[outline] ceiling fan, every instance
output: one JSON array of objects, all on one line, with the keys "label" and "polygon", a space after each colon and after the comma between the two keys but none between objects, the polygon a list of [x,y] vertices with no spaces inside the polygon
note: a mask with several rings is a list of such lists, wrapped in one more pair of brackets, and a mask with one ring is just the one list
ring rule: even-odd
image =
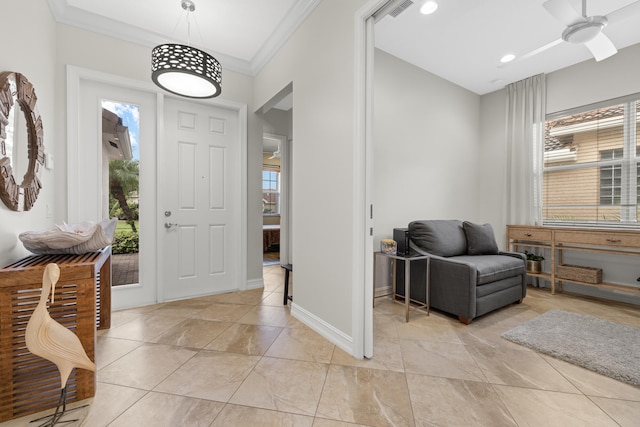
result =
[{"label": "ceiling fan", "polygon": [[582,10],[579,14],[568,0],[548,0],[542,5],[551,15],[567,27],[563,32],[561,38],[534,50],[518,58],[525,59],[544,51],[563,42],[567,42],[575,44],[582,44],[587,47],[597,61],[603,60],[617,53],[617,49],[608,37],[602,31],[608,25],[616,24],[616,22],[635,15],[640,17],[640,1],[635,2],[614,11],[604,16],[587,16],[587,0],[582,0]]}]

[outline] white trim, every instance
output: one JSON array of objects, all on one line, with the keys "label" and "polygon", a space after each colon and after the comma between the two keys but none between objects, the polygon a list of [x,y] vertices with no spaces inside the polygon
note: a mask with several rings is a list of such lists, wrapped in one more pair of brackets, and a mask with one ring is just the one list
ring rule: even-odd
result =
[{"label": "white trim", "polygon": [[354,201],[353,234],[352,239],[354,243],[353,250],[354,267],[352,281],[352,336],[353,344],[351,353],[354,358],[372,357],[373,351],[372,319],[373,290],[372,270],[373,266],[373,238],[369,230],[373,225],[373,221],[367,214],[372,204],[373,180],[370,171],[373,167],[371,154],[373,147],[371,135],[372,87],[368,79],[372,59],[368,53],[372,48],[367,22],[382,7],[390,0],[370,0],[356,12],[354,25],[355,31],[354,57],[355,61],[355,109],[354,134],[355,138],[353,174],[354,184]]},{"label": "white trim", "polygon": [[246,289],[249,290],[255,289],[264,288],[264,280],[261,278],[257,279],[255,279],[247,280],[246,285]]},{"label": "white trim", "polygon": [[291,302],[291,315],[340,348],[350,354],[354,354],[354,343],[352,338],[346,334],[312,313]]},{"label": "white trim", "polygon": [[300,26],[316,8],[320,4],[321,0],[298,0],[284,18],[282,22],[268,38],[250,61],[250,65],[253,76],[256,76],[266,64],[281,48],[290,38]]},{"label": "white trim", "polygon": [[[267,39],[250,61],[212,50],[205,46],[193,45],[210,53],[220,61],[224,69],[255,77],[266,64],[290,38],[300,26],[317,7],[321,0],[297,0],[280,24]],[[60,23],[125,41],[148,47],[153,47],[168,41],[166,35],[159,34],[102,16],[91,13],[69,4],[69,0],[48,0],[49,6],[56,21]]]}]

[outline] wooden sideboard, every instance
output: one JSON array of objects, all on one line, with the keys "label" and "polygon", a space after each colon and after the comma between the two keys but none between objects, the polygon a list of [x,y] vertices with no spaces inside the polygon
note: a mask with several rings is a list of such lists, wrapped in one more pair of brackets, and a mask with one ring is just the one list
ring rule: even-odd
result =
[{"label": "wooden sideboard", "polygon": [[[55,408],[60,394],[60,373],[54,364],[30,353],[27,348],[24,337],[27,323],[40,298],[44,268],[48,263],[58,263],[61,273],[55,291],[55,302],[48,307],[51,317],[76,333],[90,359],[95,361],[96,329],[106,329],[110,327],[111,298],[111,246],[102,250],[79,255],[36,255],[28,257],[0,269],[0,422],[50,408]],[[75,369],[68,380],[67,403],[95,396],[96,373],[81,369]]]},{"label": "wooden sideboard", "polygon": [[542,248],[551,250],[550,271],[538,274],[527,272],[528,276],[539,277],[550,280],[551,286],[551,293],[555,295],[556,289],[562,292],[562,285],[564,281],[578,284],[627,292],[636,294],[640,292],[640,287],[602,282],[597,284],[559,278],[557,274],[558,266],[563,264],[563,251],[573,251],[635,256],[640,256],[640,230],[609,229],[595,228],[580,228],[516,225],[507,225],[506,246],[507,250],[520,251],[520,248]]}]

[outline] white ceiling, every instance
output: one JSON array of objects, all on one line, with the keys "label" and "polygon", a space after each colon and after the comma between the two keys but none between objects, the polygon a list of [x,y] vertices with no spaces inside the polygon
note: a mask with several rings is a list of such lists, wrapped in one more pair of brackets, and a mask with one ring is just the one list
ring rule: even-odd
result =
[{"label": "white ceiling", "polygon": [[[418,8],[427,0],[414,0],[414,4],[395,18],[387,15],[376,24],[376,46],[404,60],[479,94],[489,93],[501,88],[507,84],[543,72],[548,73],[587,60],[593,60],[591,54],[585,46],[563,42],[533,57],[503,65],[499,59],[506,54],[522,55],[561,38],[565,26],[545,10],[542,5],[547,0],[438,0],[439,8],[433,15],[421,15]],[[640,7],[633,7],[634,13],[623,14],[605,28],[604,32],[618,49],[640,42]],[[640,6],[640,1],[628,0],[587,0],[587,16],[606,15],[632,3]],[[569,0],[577,11],[581,11],[581,0]]]},{"label": "white ceiling", "polygon": [[[479,94],[491,93],[507,84],[538,73],[554,71],[592,58],[586,47],[563,42],[533,57],[501,66],[499,60],[506,53],[521,55],[558,39],[565,27],[542,7],[544,0],[439,0],[440,6],[434,15],[419,15],[419,8],[425,0],[414,0],[414,4],[396,18],[385,16],[376,25],[376,46],[415,65]],[[321,0],[195,0],[196,10],[192,17],[190,35],[187,39],[187,23],[179,0],[47,0],[57,21],[151,47],[166,42],[187,43],[212,53],[221,63],[224,69],[255,75]],[[618,49],[640,42],[640,7],[636,7],[633,12],[619,17],[603,30]],[[587,15],[606,15],[619,8],[640,2],[632,0],[587,0]],[[577,10],[581,10],[581,0],[569,0]]]}]

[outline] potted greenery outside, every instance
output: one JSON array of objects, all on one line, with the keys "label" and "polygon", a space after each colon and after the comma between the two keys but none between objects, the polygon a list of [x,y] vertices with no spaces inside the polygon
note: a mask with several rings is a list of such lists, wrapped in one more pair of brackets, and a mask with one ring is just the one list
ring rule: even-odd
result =
[{"label": "potted greenery outside", "polygon": [[525,251],[527,262],[527,271],[531,273],[542,273],[542,262],[545,258],[541,255],[539,255]]}]

